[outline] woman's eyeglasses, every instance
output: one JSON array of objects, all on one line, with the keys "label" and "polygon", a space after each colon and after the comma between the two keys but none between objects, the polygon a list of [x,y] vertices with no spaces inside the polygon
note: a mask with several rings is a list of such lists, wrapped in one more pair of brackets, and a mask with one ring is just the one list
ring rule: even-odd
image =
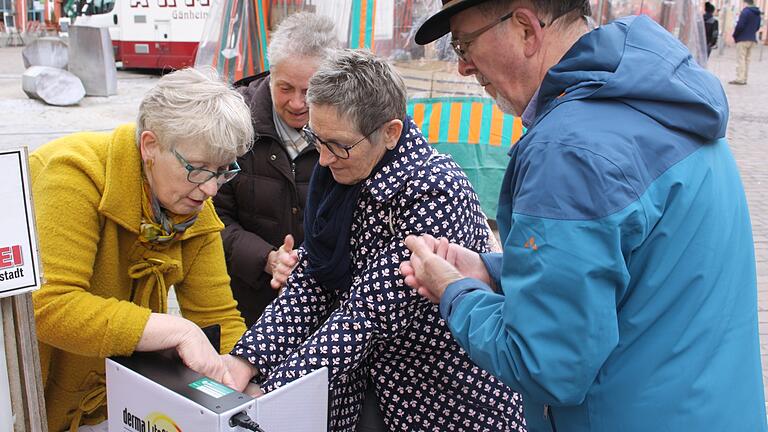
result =
[{"label": "woman's eyeglasses", "polygon": [[227,169],[216,172],[211,171],[207,169],[195,167],[192,165],[173,148],[172,152],[181,163],[183,167],[187,170],[187,180],[192,183],[197,184],[203,184],[207,182],[212,178],[216,178],[216,182],[220,186],[234,178],[241,170],[236,161],[232,162]]},{"label": "woman's eyeglasses", "polygon": [[378,127],[353,144],[348,146],[343,145],[332,141],[325,141],[318,137],[308,124],[301,129],[301,135],[307,143],[313,145],[319,152],[321,144],[326,146],[331,153],[336,157],[340,159],[348,159],[350,150],[368,138],[382,126],[387,123],[385,122]]}]

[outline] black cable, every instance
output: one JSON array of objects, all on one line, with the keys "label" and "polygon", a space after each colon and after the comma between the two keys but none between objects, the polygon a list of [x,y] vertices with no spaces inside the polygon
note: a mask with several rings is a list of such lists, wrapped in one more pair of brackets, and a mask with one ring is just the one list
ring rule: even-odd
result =
[{"label": "black cable", "polygon": [[238,426],[254,432],[265,432],[259,425],[258,423],[249,417],[245,411],[239,413],[232,416],[229,421],[230,426],[233,427]]}]

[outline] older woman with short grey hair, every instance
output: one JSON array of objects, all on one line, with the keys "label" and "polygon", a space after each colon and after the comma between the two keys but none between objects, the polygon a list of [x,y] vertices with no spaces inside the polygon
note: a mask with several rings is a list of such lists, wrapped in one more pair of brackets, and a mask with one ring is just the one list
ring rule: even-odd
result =
[{"label": "older woman with short grey hair", "polygon": [[272,34],[267,53],[271,71],[235,83],[251,109],[253,129],[259,137],[252,150],[238,160],[244,174],[223,187],[220,193],[214,200],[218,214],[226,226],[222,234],[233,293],[248,326],[254,322],[268,304],[277,296],[279,285],[273,287],[270,283],[277,256],[276,250],[286,241],[289,249],[304,240],[303,221],[309,179],[318,158],[318,152],[302,138],[300,130],[309,121],[309,107],[305,99],[309,80],[322,59],[333,49],[338,47],[333,23],[329,18],[306,12],[291,15],[284,19]]},{"label": "older woman with short grey hair", "polygon": [[[80,425],[97,423],[107,417],[104,384],[105,357],[174,348],[189,367],[227,384],[232,382],[226,367],[200,328],[220,324],[222,349],[227,353],[245,329],[229,287],[220,235],[222,226],[209,199],[240,171],[235,158],[247,151],[253,138],[249,111],[242,97],[214,74],[188,69],[166,75],[146,94],[140,106],[137,125],[127,124],[105,133],[77,133],[46,144],[30,155],[31,183],[34,198],[44,281],[33,297],[48,422],[50,431],[77,430]],[[166,314],[169,286],[174,286],[183,317]]]},{"label": "older woman with short grey hair", "polygon": [[227,361],[234,379],[242,389],[254,377],[267,393],[325,365],[329,368],[330,392],[329,431],[356,431],[366,389],[371,388],[387,430],[460,430],[523,431],[522,406],[517,395],[495,378],[475,365],[452,339],[437,307],[404,285],[397,266],[410,255],[402,240],[409,234],[424,233],[448,238],[478,252],[487,250],[488,231],[477,198],[463,171],[448,157],[435,152],[406,113],[406,91],[402,80],[389,64],[367,52],[348,50],[336,53],[313,75],[307,96],[310,106],[310,122],[304,129],[306,139],[320,151],[319,165],[312,176],[305,220],[306,237],[296,256],[297,264],[280,295],[238,342]]}]

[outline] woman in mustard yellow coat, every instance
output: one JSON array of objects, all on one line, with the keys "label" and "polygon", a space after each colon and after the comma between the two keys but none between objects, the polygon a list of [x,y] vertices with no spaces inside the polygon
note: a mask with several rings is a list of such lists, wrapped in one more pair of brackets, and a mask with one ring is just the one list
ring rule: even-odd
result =
[{"label": "woman in mustard yellow coat", "polygon": [[[174,347],[188,366],[226,384],[232,381],[222,361],[199,328],[220,323],[222,331],[221,350],[227,353],[245,330],[229,286],[220,234],[223,227],[210,201],[220,186],[239,172],[235,159],[247,151],[253,140],[250,113],[241,96],[213,76],[189,69],[167,75],[144,97],[136,125],[122,125],[110,133],[79,133],[56,140],[33,152],[30,158],[33,192],[43,268],[44,284],[33,296],[48,419],[49,431],[76,430],[79,425],[96,423],[105,420],[104,357]],[[173,284],[184,318],[167,314],[167,289]]]}]

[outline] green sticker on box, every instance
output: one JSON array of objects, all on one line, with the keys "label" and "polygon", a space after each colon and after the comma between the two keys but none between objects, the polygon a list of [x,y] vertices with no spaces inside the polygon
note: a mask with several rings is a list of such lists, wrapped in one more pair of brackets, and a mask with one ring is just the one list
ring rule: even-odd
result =
[{"label": "green sticker on box", "polygon": [[189,384],[191,388],[198,390],[208,395],[218,399],[230,393],[234,392],[234,390],[224,385],[210,379],[206,377],[200,379]]}]

